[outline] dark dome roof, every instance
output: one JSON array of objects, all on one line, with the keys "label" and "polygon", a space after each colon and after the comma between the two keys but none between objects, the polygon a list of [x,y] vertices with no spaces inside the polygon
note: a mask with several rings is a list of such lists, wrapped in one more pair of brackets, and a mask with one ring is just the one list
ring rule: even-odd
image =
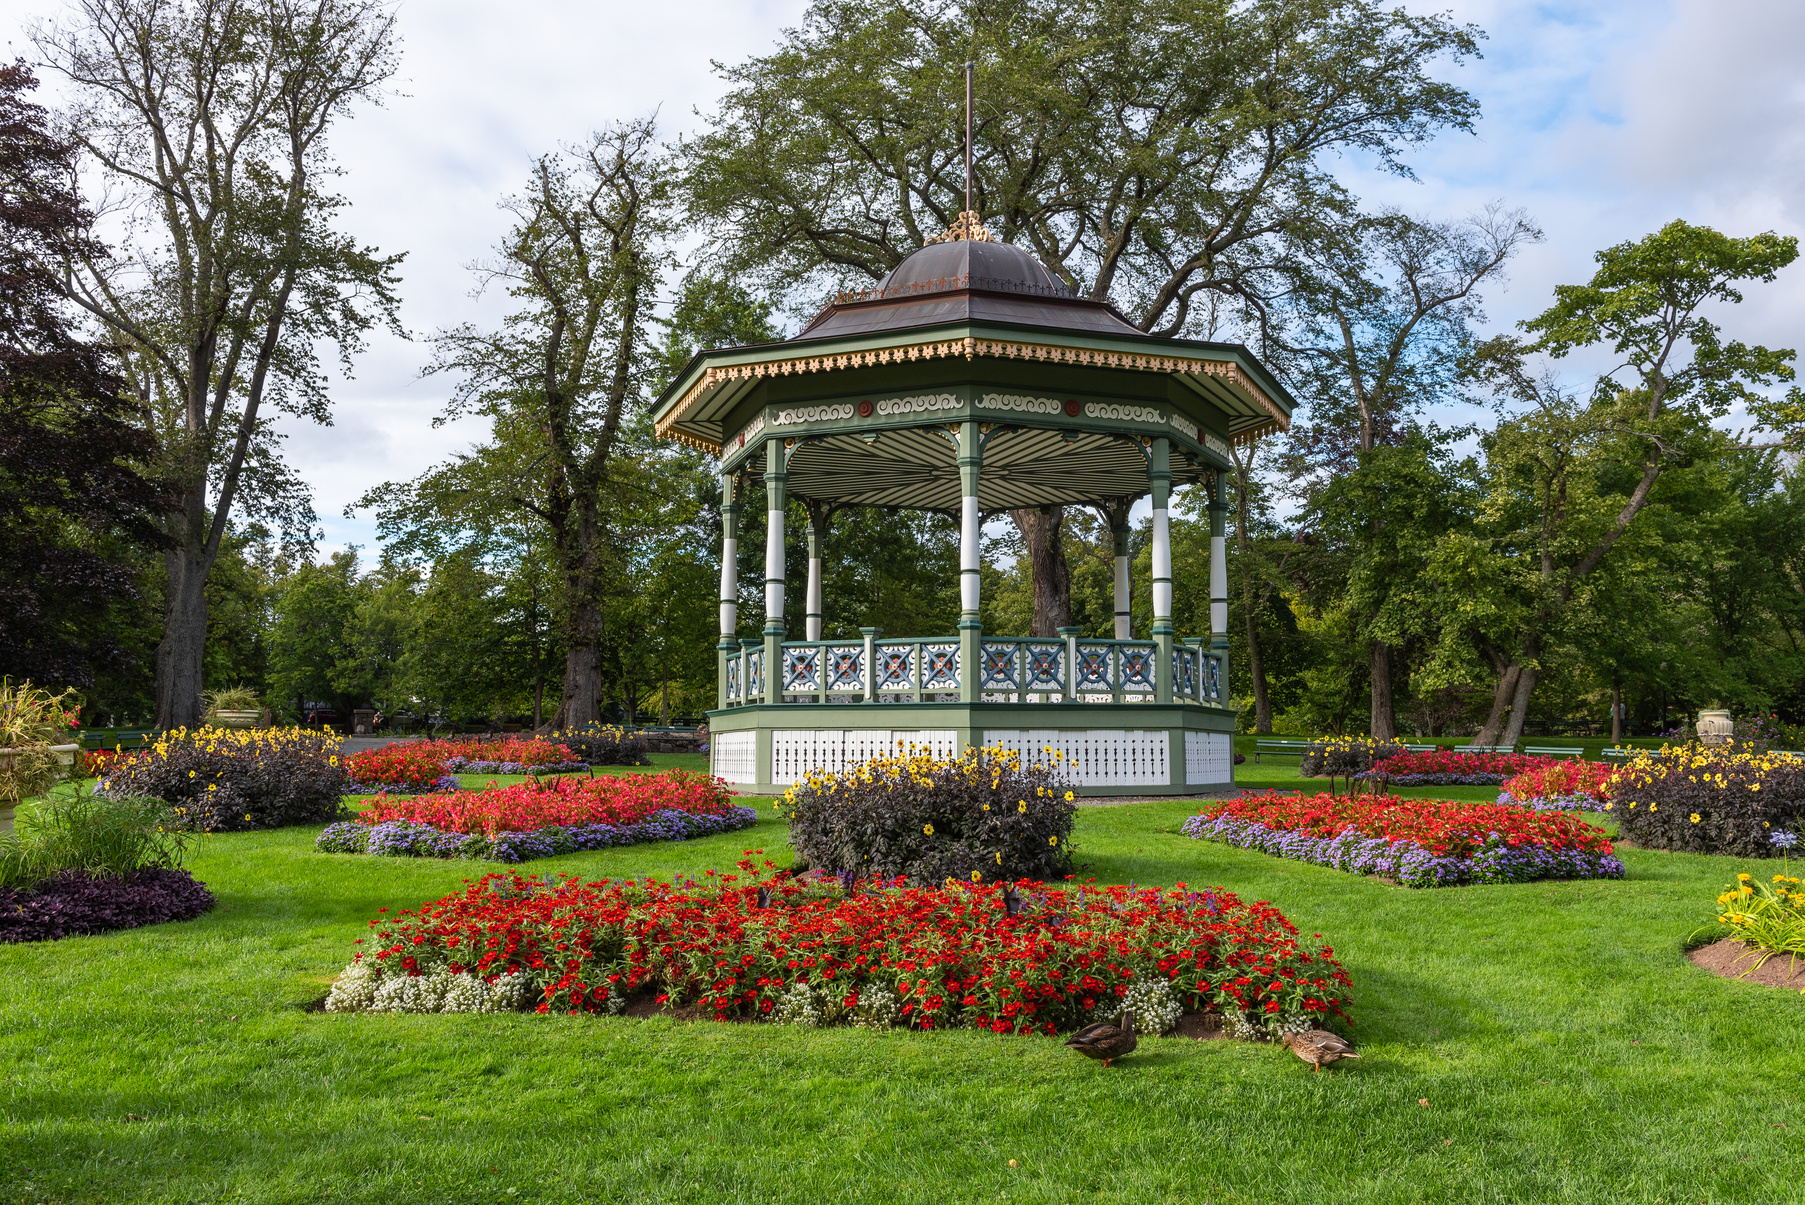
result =
[{"label": "dark dome roof", "polygon": [[962,240],[928,244],[905,258],[868,296],[885,298],[925,292],[964,288],[1059,297],[1072,297],[1070,289],[1030,253],[1005,242]]},{"label": "dark dome roof", "polygon": [[873,334],[960,321],[984,321],[1108,335],[1146,337],[1106,304],[1074,296],[1071,290],[1033,255],[1008,243],[962,239],[929,244],[910,254],[873,289],[839,295],[795,337],[802,340]]}]

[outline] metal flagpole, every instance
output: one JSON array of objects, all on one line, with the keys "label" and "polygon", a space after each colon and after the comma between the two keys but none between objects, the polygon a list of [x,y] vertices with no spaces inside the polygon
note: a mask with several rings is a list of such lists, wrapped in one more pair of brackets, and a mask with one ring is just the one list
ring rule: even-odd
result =
[{"label": "metal flagpole", "polygon": [[965,212],[970,213],[972,206],[972,110],[974,61],[968,61],[965,65],[966,83],[966,128],[965,151]]}]

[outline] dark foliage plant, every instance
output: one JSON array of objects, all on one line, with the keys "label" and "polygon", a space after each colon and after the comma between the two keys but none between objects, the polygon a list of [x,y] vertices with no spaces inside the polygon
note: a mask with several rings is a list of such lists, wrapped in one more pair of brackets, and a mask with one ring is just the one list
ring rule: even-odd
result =
[{"label": "dark foliage plant", "polygon": [[554,733],[549,739],[570,749],[584,762],[593,766],[643,766],[651,764],[647,742],[640,736],[612,726],[604,726]]},{"label": "dark foliage plant", "polygon": [[341,818],[350,779],[337,754],[340,739],[333,734],[302,729],[232,730],[205,728],[164,733],[151,747],[117,764],[100,783],[108,795],[155,796],[171,806],[179,826],[198,832],[230,832],[329,822]]},{"label": "dark foliage plant", "polygon": [[1773,839],[1776,833],[1798,833],[1805,828],[1805,761],[1778,754],[1720,750],[1685,744],[1638,756],[1614,777],[1606,809],[1619,820],[1623,837],[1647,848],[1746,857],[1777,857],[1784,851]]},{"label": "dark foliage plant", "polygon": [[210,910],[217,901],[209,889],[185,870],[150,866],[121,876],[94,877],[72,870],[23,888],[0,888],[0,942],[14,943],[55,940],[68,936],[99,933],[195,918]]},{"label": "dark foliage plant", "polygon": [[942,760],[920,751],[874,759],[839,775],[814,773],[774,805],[790,819],[790,841],[799,858],[813,868],[885,879],[905,878],[920,885],[1024,880],[1058,880],[1072,872],[1070,836],[1075,814],[1074,797],[1055,756],[1046,764],[1023,765],[1019,754],[992,747],[968,750],[961,758]]}]

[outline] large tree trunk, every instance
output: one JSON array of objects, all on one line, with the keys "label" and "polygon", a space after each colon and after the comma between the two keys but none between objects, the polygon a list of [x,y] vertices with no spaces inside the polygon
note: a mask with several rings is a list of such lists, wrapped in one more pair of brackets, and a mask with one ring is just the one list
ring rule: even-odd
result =
[{"label": "large tree trunk", "polygon": [[1614,684],[1612,692],[1611,717],[1611,739],[1614,744],[1620,744],[1623,738],[1622,694],[1620,684]]},{"label": "large tree trunk", "polygon": [[1263,654],[1258,633],[1258,626],[1253,606],[1246,606],[1245,617],[1248,652],[1248,669],[1251,677],[1255,708],[1255,733],[1269,736],[1272,731],[1272,715],[1267,682],[1263,662]]},{"label": "large tree trunk", "polygon": [[1392,686],[1392,646],[1383,641],[1376,641],[1373,646],[1371,668],[1371,695],[1370,734],[1376,739],[1393,740],[1397,734]]},{"label": "large tree trunk", "polygon": [[1486,722],[1478,734],[1473,737],[1470,743],[1476,745],[1496,745],[1506,711],[1514,694],[1521,667],[1513,660],[1504,668],[1494,692],[1494,701]]},{"label": "large tree trunk", "polygon": [[1070,572],[1061,537],[1063,507],[1051,507],[1046,514],[1037,509],[1016,509],[1009,512],[1024,539],[1029,559],[1034,601],[1032,627],[1029,635],[1035,637],[1054,637],[1058,635],[1057,628],[1071,625]]},{"label": "large tree trunk", "polygon": [[1501,746],[1513,746],[1521,740],[1526,720],[1530,698],[1538,677],[1537,670],[1532,666],[1522,666],[1519,673],[1513,698],[1511,714],[1502,737],[1494,743]]},{"label": "large tree trunk", "polygon": [[600,650],[603,627],[602,611],[596,599],[596,551],[601,538],[593,499],[579,499],[573,521],[554,525],[554,538],[567,547],[561,548],[569,610],[564,626],[566,659],[559,707],[549,727],[555,732],[575,729],[599,722],[603,695],[603,676]]},{"label": "large tree trunk", "polygon": [[153,727],[160,729],[198,726],[202,719],[203,667],[207,625],[207,603],[205,594],[206,564],[179,546],[165,554],[167,573],[167,598],[165,628],[156,652],[156,709]]}]

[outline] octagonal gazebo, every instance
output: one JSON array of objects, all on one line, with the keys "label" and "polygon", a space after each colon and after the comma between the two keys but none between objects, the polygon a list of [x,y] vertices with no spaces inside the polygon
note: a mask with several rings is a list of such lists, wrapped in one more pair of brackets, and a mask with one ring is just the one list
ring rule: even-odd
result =
[{"label": "octagonal gazebo", "polygon": [[[656,431],[719,455],[724,508],[717,708],[709,713],[713,772],[745,790],[776,793],[816,768],[836,771],[909,742],[952,756],[971,744],[998,744],[1039,758],[1044,746],[1059,749],[1084,794],[1185,794],[1232,785],[1234,712],[1227,706],[1226,578],[1220,474],[1230,469],[1229,446],[1287,426],[1294,403],[1278,382],[1241,345],[1149,338],[1107,305],[1078,298],[1029,253],[993,240],[971,213],[944,236],[911,255],[871,291],[841,295],[791,341],[699,352],[655,404]],[[783,624],[786,499],[806,500],[814,516],[845,505],[924,509],[956,516],[962,533],[958,632],[902,636],[863,627],[861,641],[821,639],[821,518],[810,520],[806,639],[792,642]],[[1115,539],[1115,627],[1112,639],[1088,639],[1071,627],[1052,640],[983,632],[979,619],[979,531],[984,518],[1015,508],[1094,504],[1110,517]],[[1178,640],[1173,627],[1168,502],[1173,485],[1197,483],[1211,491],[1210,642]],[[764,639],[738,638],[737,516],[747,490],[763,482],[767,514]],[[1130,632],[1129,507],[1144,495],[1152,503],[1151,631]]]}]

